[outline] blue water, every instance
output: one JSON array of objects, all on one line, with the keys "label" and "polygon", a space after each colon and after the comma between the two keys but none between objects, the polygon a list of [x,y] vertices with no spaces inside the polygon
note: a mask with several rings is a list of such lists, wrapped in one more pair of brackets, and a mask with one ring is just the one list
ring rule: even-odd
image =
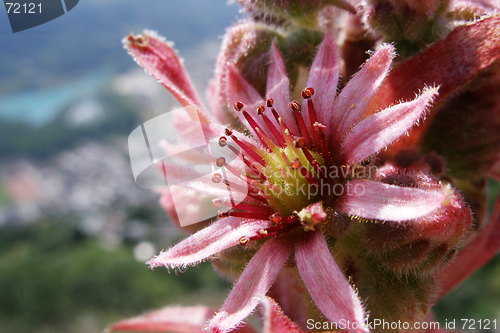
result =
[{"label": "blue water", "polygon": [[91,96],[101,89],[110,79],[113,73],[109,70],[100,70],[69,82],[65,84],[48,88],[42,90],[21,92],[11,95],[0,96],[0,120],[15,121],[25,122],[31,125],[37,126],[41,126],[51,121],[66,107],[76,101]]}]

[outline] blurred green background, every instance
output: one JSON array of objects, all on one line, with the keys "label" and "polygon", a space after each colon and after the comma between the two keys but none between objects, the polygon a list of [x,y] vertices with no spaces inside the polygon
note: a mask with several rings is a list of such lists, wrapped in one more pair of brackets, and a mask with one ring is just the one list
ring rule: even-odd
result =
[{"label": "blurred green background", "polygon": [[[220,305],[230,286],[215,274],[208,263],[181,273],[149,270],[144,263],[149,257],[182,237],[159,207],[156,194],[135,186],[127,155],[127,136],[138,124],[176,106],[163,88],[136,66],[121,46],[121,38],[131,32],[139,32],[144,28],[156,30],[175,42],[200,93],[207,84],[225,28],[239,17],[237,6],[227,6],[225,0],[190,0],[184,1],[84,0],[67,15],[39,27],[15,34],[10,33],[5,12],[0,11],[0,127],[0,332],[100,332],[112,322],[169,304],[193,305],[197,304]],[[495,259],[437,305],[437,317],[442,320],[452,318],[496,318],[499,314],[500,284],[500,258]]]}]

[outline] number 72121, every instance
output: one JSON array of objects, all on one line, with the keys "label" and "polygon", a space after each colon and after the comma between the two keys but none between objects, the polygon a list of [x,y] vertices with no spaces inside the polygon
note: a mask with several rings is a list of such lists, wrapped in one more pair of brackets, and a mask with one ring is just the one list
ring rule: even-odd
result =
[{"label": "number 72121", "polygon": [[28,3],[8,2],[6,2],[7,12],[7,14],[41,14],[42,12],[42,3],[38,3],[32,2]]}]

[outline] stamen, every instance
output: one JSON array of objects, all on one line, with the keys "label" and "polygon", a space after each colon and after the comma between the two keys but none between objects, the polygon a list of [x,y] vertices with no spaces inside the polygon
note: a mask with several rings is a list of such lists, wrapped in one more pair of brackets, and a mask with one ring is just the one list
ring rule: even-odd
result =
[{"label": "stamen", "polygon": [[244,246],[245,245],[249,242],[249,238],[245,236],[242,236],[239,240],[240,245]]},{"label": "stamen", "polygon": [[293,112],[298,124],[300,132],[305,141],[306,145],[309,145],[311,141],[309,137],[308,131],[303,118],[299,110],[299,105],[297,101],[292,101],[289,105],[289,106]]},{"label": "stamen", "polygon": [[274,103],[274,100],[272,98],[268,98],[266,102],[267,107],[272,107]]},{"label": "stamen", "polygon": [[256,110],[256,111],[258,115],[262,115],[265,111],[265,110],[264,106],[260,105],[262,106],[258,106]]},{"label": "stamen", "polygon": [[277,224],[281,222],[282,221],[282,217],[280,213],[276,213],[272,214],[269,218],[269,220],[273,223]]},{"label": "stamen", "polygon": [[216,163],[217,167],[223,167],[226,163],[226,161],[224,157],[219,157],[216,159]]},{"label": "stamen", "polygon": [[247,142],[245,142],[239,139],[235,136],[231,134],[231,137],[235,143],[239,146],[252,158],[257,162],[264,166],[267,165],[265,161],[259,153],[259,152],[258,148],[254,146]]},{"label": "stamen", "polygon": [[213,183],[220,183],[222,179],[222,175],[218,173],[215,173],[212,177],[212,179],[211,179]]},{"label": "stamen", "polygon": [[281,134],[276,128],[269,118],[264,114],[261,115],[264,121],[276,140],[279,146],[284,147],[285,145],[285,141]]},{"label": "stamen", "polygon": [[318,185],[319,183],[317,179],[304,167],[302,167],[302,165],[298,157],[291,163],[290,167],[295,170],[298,170],[303,177],[311,184]]},{"label": "stamen", "polygon": [[264,139],[262,138],[260,133],[263,132],[258,130],[262,130],[260,126],[257,123],[251,116],[247,111],[243,111],[243,114],[245,118],[254,132],[260,140],[266,149],[269,149],[269,147],[266,143]]},{"label": "stamen", "polygon": [[[311,128],[314,128],[314,124],[318,122],[316,113],[312,99],[308,98],[307,103],[309,116],[310,124]],[[319,144],[321,139],[317,130],[313,129],[312,134],[313,139],[314,141],[314,145],[315,145]]]},{"label": "stamen", "polygon": [[227,217],[231,216],[232,217],[237,217],[250,219],[263,220],[267,220],[269,215],[264,212],[253,212],[233,211],[229,211],[227,212],[226,213]]},{"label": "stamen", "polygon": [[244,106],[244,104],[242,102],[238,101],[237,100],[234,104],[234,109],[237,111],[241,111],[241,110]]},{"label": "stamen", "polygon": [[219,143],[218,141],[220,147],[223,147],[227,145],[227,138],[225,136],[221,136],[219,139]]},{"label": "stamen", "polygon": [[313,135],[321,150],[325,163],[329,163],[330,159],[330,155],[327,142],[323,131],[325,127],[324,125],[318,122],[317,118],[317,114],[314,107],[313,100],[310,98],[314,92],[311,88],[306,88],[303,92],[304,96],[309,94],[311,95],[307,98],[307,102],[310,119],[311,125],[314,129],[313,131]]},{"label": "stamen", "polygon": [[314,89],[311,87],[307,87],[309,88],[304,89],[301,93],[302,98],[307,99],[311,98],[314,94]]}]

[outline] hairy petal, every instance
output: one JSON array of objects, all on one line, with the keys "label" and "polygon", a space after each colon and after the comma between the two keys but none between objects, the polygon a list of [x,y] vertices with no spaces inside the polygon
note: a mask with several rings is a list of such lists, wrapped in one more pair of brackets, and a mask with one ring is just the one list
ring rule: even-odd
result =
[{"label": "hairy petal", "polygon": [[471,11],[477,15],[486,14],[493,14],[500,9],[500,2],[497,0],[455,0],[451,2],[451,11]]},{"label": "hairy petal", "polygon": [[[232,107],[236,101],[244,103],[244,109],[250,113],[255,115],[256,108],[264,102],[262,97],[250,83],[244,78],[235,65],[228,65],[227,80],[227,103]],[[261,117],[254,117],[254,119],[268,136],[272,136],[272,133],[268,129]],[[242,113],[232,110],[243,124],[248,124]]]},{"label": "hairy petal", "polygon": [[[312,87],[315,91],[314,103],[319,122],[327,125],[333,115],[334,117],[332,105],[336,95],[339,76],[339,63],[340,63],[338,50],[330,33],[327,33],[319,48],[316,56],[311,67],[306,87]],[[304,100],[302,109],[307,110],[307,100]],[[304,112],[304,117],[308,119],[309,116],[307,112]]]},{"label": "hairy petal", "polygon": [[194,306],[192,307],[168,307],[147,313],[143,315],[121,321],[112,325],[109,331],[137,331],[158,332],[169,331],[181,333],[203,333],[206,322],[216,311],[204,306]]},{"label": "hairy petal", "polygon": [[369,180],[355,180],[347,182],[345,194],[339,199],[338,209],[344,213],[358,216],[364,218],[391,221],[404,221],[416,219],[428,215],[440,207],[446,200],[451,192],[448,188],[437,190],[423,189],[407,187],[402,187]]},{"label": "hairy petal", "polygon": [[266,296],[262,298],[261,302],[263,306],[263,314],[264,320],[263,329],[263,333],[302,333],[302,330],[292,321],[285,315],[279,305],[271,297]]},{"label": "hairy petal", "polygon": [[259,303],[261,298],[266,294],[273,283],[281,268],[288,258],[291,251],[289,243],[282,239],[271,239],[265,243],[250,261],[239,278],[221,309],[208,324],[212,332],[224,333],[230,331],[242,323],[242,322],[256,307]]},{"label": "hairy petal", "polygon": [[459,252],[455,260],[440,271],[436,273],[436,277],[441,287],[439,298],[445,295],[465,279],[484,265],[499,252],[500,248],[500,196],[497,198],[494,211],[490,221],[484,229],[468,244]]},{"label": "hairy petal", "polygon": [[357,323],[360,328],[357,332],[366,332],[367,328],[363,329],[365,316],[361,303],[356,293],[347,280],[331,255],[325,239],[321,232],[318,230],[309,234],[296,245],[295,252],[295,258],[298,270],[315,304],[327,318],[333,322],[337,323],[341,320],[348,320],[353,323]]},{"label": "hairy petal", "polygon": [[[383,82],[380,88],[371,103],[370,111],[386,107],[396,100],[412,98],[415,92],[426,84],[440,86],[440,99],[442,100],[468,83],[481,71],[493,64],[500,56],[500,32],[498,28],[500,21],[500,16],[498,15],[455,28],[444,40],[438,41],[422,52],[396,66]],[[425,121],[422,126],[414,130],[411,136],[405,140],[404,144],[418,143],[420,138],[435,113]]]},{"label": "hairy petal", "polygon": [[161,253],[157,256],[151,259],[148,263],[151,268],[162,266],[169,268],[181,267],[197,263],[216,253],[238,244],[241,237],[245,236],[250,237],[256,235],[257,231],[269,227],[272,222],[257,220],[246,220],[239,218],[228,217],[223,219],[218,220],[207,227],[190,236],[173,247]]},{"label": "hairy petal", "polygon": [[[284,61],[282,56],[276,46],[276,42],[273,42],[272,44],[270,53],[271,57],[268,71],[267,86],[266,90],[267,98],[273,98],[274,102],[273,107],[278,111],[280,116],[293,134],[298,135],[298,129],[293,113],[288,106],[290,100],[289,89],[289,82]],[[276,124],[274,117],[269,118]]]},{"label": "hairy petal", "polygon": [[438,94],[438,88],[428,88],[423,91],[421,95],[412,101],[395,105],[379,112],[364,119],[351,130],[347,135],[341,147],[345,158],[348,164],[355,164],[360,162],[384,148],[406,133],[410,128],[414,126],[425,113],[434,99]]},{"label": "hairy petal", "polygon": [[334,115],[331,119],[331,125],[333,132],[337,139],[342,139],[348,130],[359,121],[370,101],[372,97],[378,89],[382,81],[387,75],[395,53],[394,47],[389,44],[383,44],[367,61],[359,71],[349,81],[337,97],[333,105],[333,109]]},{"label": "hairy petal", "polygon": [[[203,108],[200,100],[197,95],[181,61],[172,46],[154,32],[150,31],[144,31],[143,34],[138,36],[130,35],[123,40],[124,45],[135,61],[172,93],[175,98],[184,106],[193,105]],[[206,121],[207,117],[206,113],[200,116],[202,122]]]}]

